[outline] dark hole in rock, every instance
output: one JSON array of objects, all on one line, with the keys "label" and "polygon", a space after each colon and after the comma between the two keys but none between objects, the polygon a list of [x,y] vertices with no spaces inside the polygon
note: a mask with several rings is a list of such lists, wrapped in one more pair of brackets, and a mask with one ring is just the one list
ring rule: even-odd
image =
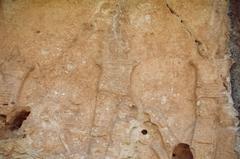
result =
[{"label": "dark hole in rock", "polygon": [[188,144],[184,143],[179,143],[179,144],[175,146],[172,154],[173,159],[193,159],[193,155],[190,149],[190,146]]},{"label": "dark hole in rock", "polygon": [[14,100],[13,102],[12,100],[11,104],[15,104]]},{"label": "dark hole in rock", "polygon": [[0,121],[4,121],[5,123],[6,119],[6,115],[2,114],[0,114]]},{"label": "dark hole in rock", "polygon": [[13,119],[11,123],[8,123],[9,127],[10,130],[12,131],[18,129],[22,126],[23,121],[26,120],[30,113],[30,111],[23,110],[19,112],[18,112]]},{"label": "dark hole in rock", "polygon": [[140,132],[144,135],[145,135],[149,132],[145,129],[144,129]]},{"label": "dark hole in rock", "polygon": [[42,31],[39,30],[37,30],[36,33],[38,34]]},{"label": "dark hole in rock", "polygon": [[199,41],[200,40],[195,39],[195,43],[199,45],[203,44]]},{"label": "dark hole in rock", "polygon": [[1,105],[6,106],[8,105],[8,103],[4,103]]}]

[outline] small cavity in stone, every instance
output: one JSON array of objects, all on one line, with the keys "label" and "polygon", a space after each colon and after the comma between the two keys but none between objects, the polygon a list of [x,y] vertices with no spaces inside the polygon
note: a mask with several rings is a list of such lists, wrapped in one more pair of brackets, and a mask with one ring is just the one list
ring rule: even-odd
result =
[{"label": "small cavity in stone", "polygon": [[26,120],[30,113],[30,111],[28,111],[24,110],[20,112],[16,114],[16,115],[11,123],[9,123],[9,128],[11,131],[19,129],[22,125],[23,121]]},{"label": "small cavity in stone", "polygon": [[193,155],[190,149],[190,146],[188,144],[184,143],[178,143],[180,144],[176,145],[173,151],[172,155],[173,159],[193,159]]},{"label": "small cavity in stone", "polygon": [[144,129],[140,132],[144,135],[147,135],[148,131],[145,129]]}]

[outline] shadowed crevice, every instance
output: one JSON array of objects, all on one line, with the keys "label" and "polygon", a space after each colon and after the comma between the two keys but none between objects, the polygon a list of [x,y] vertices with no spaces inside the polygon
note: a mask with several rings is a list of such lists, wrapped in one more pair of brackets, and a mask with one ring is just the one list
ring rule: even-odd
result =
[{"label": "shadowed crevice", "polygon": [[23,121],[26,120],[30,113],[31,112],[27,110],[23,110],[21,111],[16,113],[15,115],[11,121],[12,122],[8,122],[7,125],[9,130],[13,131],[19,129],[22,125]]},{"label": "shadowed crevice", "polygon": [[230,72],[231,76],[232,98],[233,98],[234,106],[239,113],[240,111],[240,1],[238,0],[230,0],[229,3],[229,13],[228,13],[230,20],[230,40],[229,47],[231,56],[234,61],[234,63],[231,68]]}]

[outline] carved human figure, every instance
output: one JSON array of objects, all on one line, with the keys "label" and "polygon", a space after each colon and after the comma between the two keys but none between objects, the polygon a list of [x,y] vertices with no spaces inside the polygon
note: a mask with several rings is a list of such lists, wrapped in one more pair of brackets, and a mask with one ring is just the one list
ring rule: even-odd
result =
[{"label": "carved human figure", "polygon": [[[199,47],[203,47],[201,43],[197,40],[197,49],[190,54],[186,55],[167,54],[163,53],[153,58],[145,59],[137,64],[128,59],[126,48],[127,39],[124,35],[124,30],[120,23],[126,16],[122,8],[126,1],[120,1],[117,7],[116,12],[113,16],[113,26],[112,39],[109,43],[109,53],[103,56],[100,66],[102,70],[102,74],[99,81],[98,94],[96,100],[96,113],[94,118],[93,127],[91,134],[92,138],[90,142],[89,149],[90,158],[112,158],[120,157],[141,158],[141,150],[150,156],[163,159],[170,159],[175,146],[179,143],[189,144],[196,159],[202,156],[212,159],[216,148],[216,133],[215,129],[217,117],[215,113],[218,107],[217,100],[223,97],[221,84],[215,82],[220,79],[217,70],[211,60],[199,53]],[[204,136],[201,135],[203,129],[209,132]],[[127,133],[121,133],[120,128],[126,129]],[[131,110],[128,114],[124,110]],[[208,143],[206,147],[202,145]],[[148,135],[143,129],[148,132]]]}]

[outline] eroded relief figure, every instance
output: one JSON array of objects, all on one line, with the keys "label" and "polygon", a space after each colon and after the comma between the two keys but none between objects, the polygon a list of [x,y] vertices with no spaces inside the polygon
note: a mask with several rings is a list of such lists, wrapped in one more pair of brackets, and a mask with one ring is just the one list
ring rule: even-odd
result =
[{"label": "eroded relief figure", "polygon": [[[22,106],[18,105],[19,103],[19,97],[21,93],[23,85],[24,85],[25,81],[26,80],[33,69],[33,66],[25,61],[23,56],[22,58],[18,48],[14,47],[11,51],[9,56],[4,55],[0,56],[1,57],[0,70],[0,120],[1,123],[0,128],[0,139],[7,139],[11,137],[19,136],[19,134],[14,134],[14,130],[19,129],[21,126],[23,121],[27,118],[30,113],[30,107],[26,106]],[[2,49],[4,50],[4,46]]]},{"label": "eroded relief figure", "polygon": [[[221,83],[217,83],[220,77],[219,73],[210,57],[203,56],[205,52],[203,44],[191,34],[191,39],[195,50],[189,53],[178,53],[172,52],[168,53],[160,52],[158,56],[149,57],[145,60],[131,59],[129,53],[128,48],[130,44],[125,30],[124,25],[130,25],[127,8],[128,3],[122,0],[114,5],[117,8],[110,8],[114,11],[112,16],[112,27],[109,45],[108,52],[102,55],[102,60],[99,65],[102,70],[98,88],[98,93],[96,101],[96,110],[91,134],[92,138],[89,147],[89,158],[146,158],[167,159],[174,158],[173,150],[176,145],[181,144],[190,146],[192,152],[195,158],[199,159],[202,155],[209,159],[214,159],[216,148],[216,129],[217,116],[215,112],[219,109],[218,101],[227,100],[223,93],[224,89]],[[155,9],[149,4],[143,5],[138,8],[140,12],[145,12],[149,7],[153,10]],[[150,16],[145,16],[141,22],[143,28],[147,28],[144,23],[149,23]],[[170,7],[166,4],[170,12],[176,14]],[[184,26],[187,31],[190,31]],[[206,131],[206,134],[201,131]]]},{"label": "eroded relief figure", "polygon": [[[19,9],[11,8],[17,13],[8,15],[7,20],[12,21],[14,30],[16,18],[22,23],[27,19],[28,25],[21,26],[25,34],[15,42],[22,48],[7,49],[8,55],[0,54],[0,129],[1,140],[0,155],[18,158],[79,159],[197,159],[233,158],[233,142],[235,134],[233,127],[233,116],[229,115],[228,99],[226,93],[228,89],[227,73],[230,64],[220,47],[225,42],[219,40],[219,44],[214,45],[205,39],[196,35],[195,27],[200,30],[202,36],[214,32],[204,25],[208,19],[210,24],[223,32],[215,35],[220,37],[225,36],[226,30],[219,23],[227,23],[218,19],[225,14],[221,7],[225,5],[225,0],[220,0],[209,4],[200,0],[192,1],[188,3],[171,0],[121,0],[81,1],[68,0],[55,3],[55,1],[30,3],[33,7]],[[197,19],[188,15],[191,11],[184,13],[178,11],[185,7],[189,9],[193,5],[208,7],[202,16],[198,16],[202,10],[196,11]],[[26,136],[19,136],[20,132],[11,130],[20,128],[22,123],[13,122],[25,120],[30,111],[28,104],[31,108],[31,115],[24,128]],[[25,6],[29,1],[17,1],[20,5],[14,6]],[[35,67],[34,73],[32,65],[27,63],[33,59]],[[5,131],[16,132],[17,139],[14,133],[7,136]],[[23,12],[21,19],[16,14]],[[224,137],[229,137],[225,145]],[[23,100],[21,107],[18,100]],[[207,9],[214,10],[209,14]],[[33,16],[26,19],[33,12]],[[28,79],[33,82],[26,83]],[[34,25],[39,21],[40,25]],[[203,30],[200,24],[204,24]]]}]

